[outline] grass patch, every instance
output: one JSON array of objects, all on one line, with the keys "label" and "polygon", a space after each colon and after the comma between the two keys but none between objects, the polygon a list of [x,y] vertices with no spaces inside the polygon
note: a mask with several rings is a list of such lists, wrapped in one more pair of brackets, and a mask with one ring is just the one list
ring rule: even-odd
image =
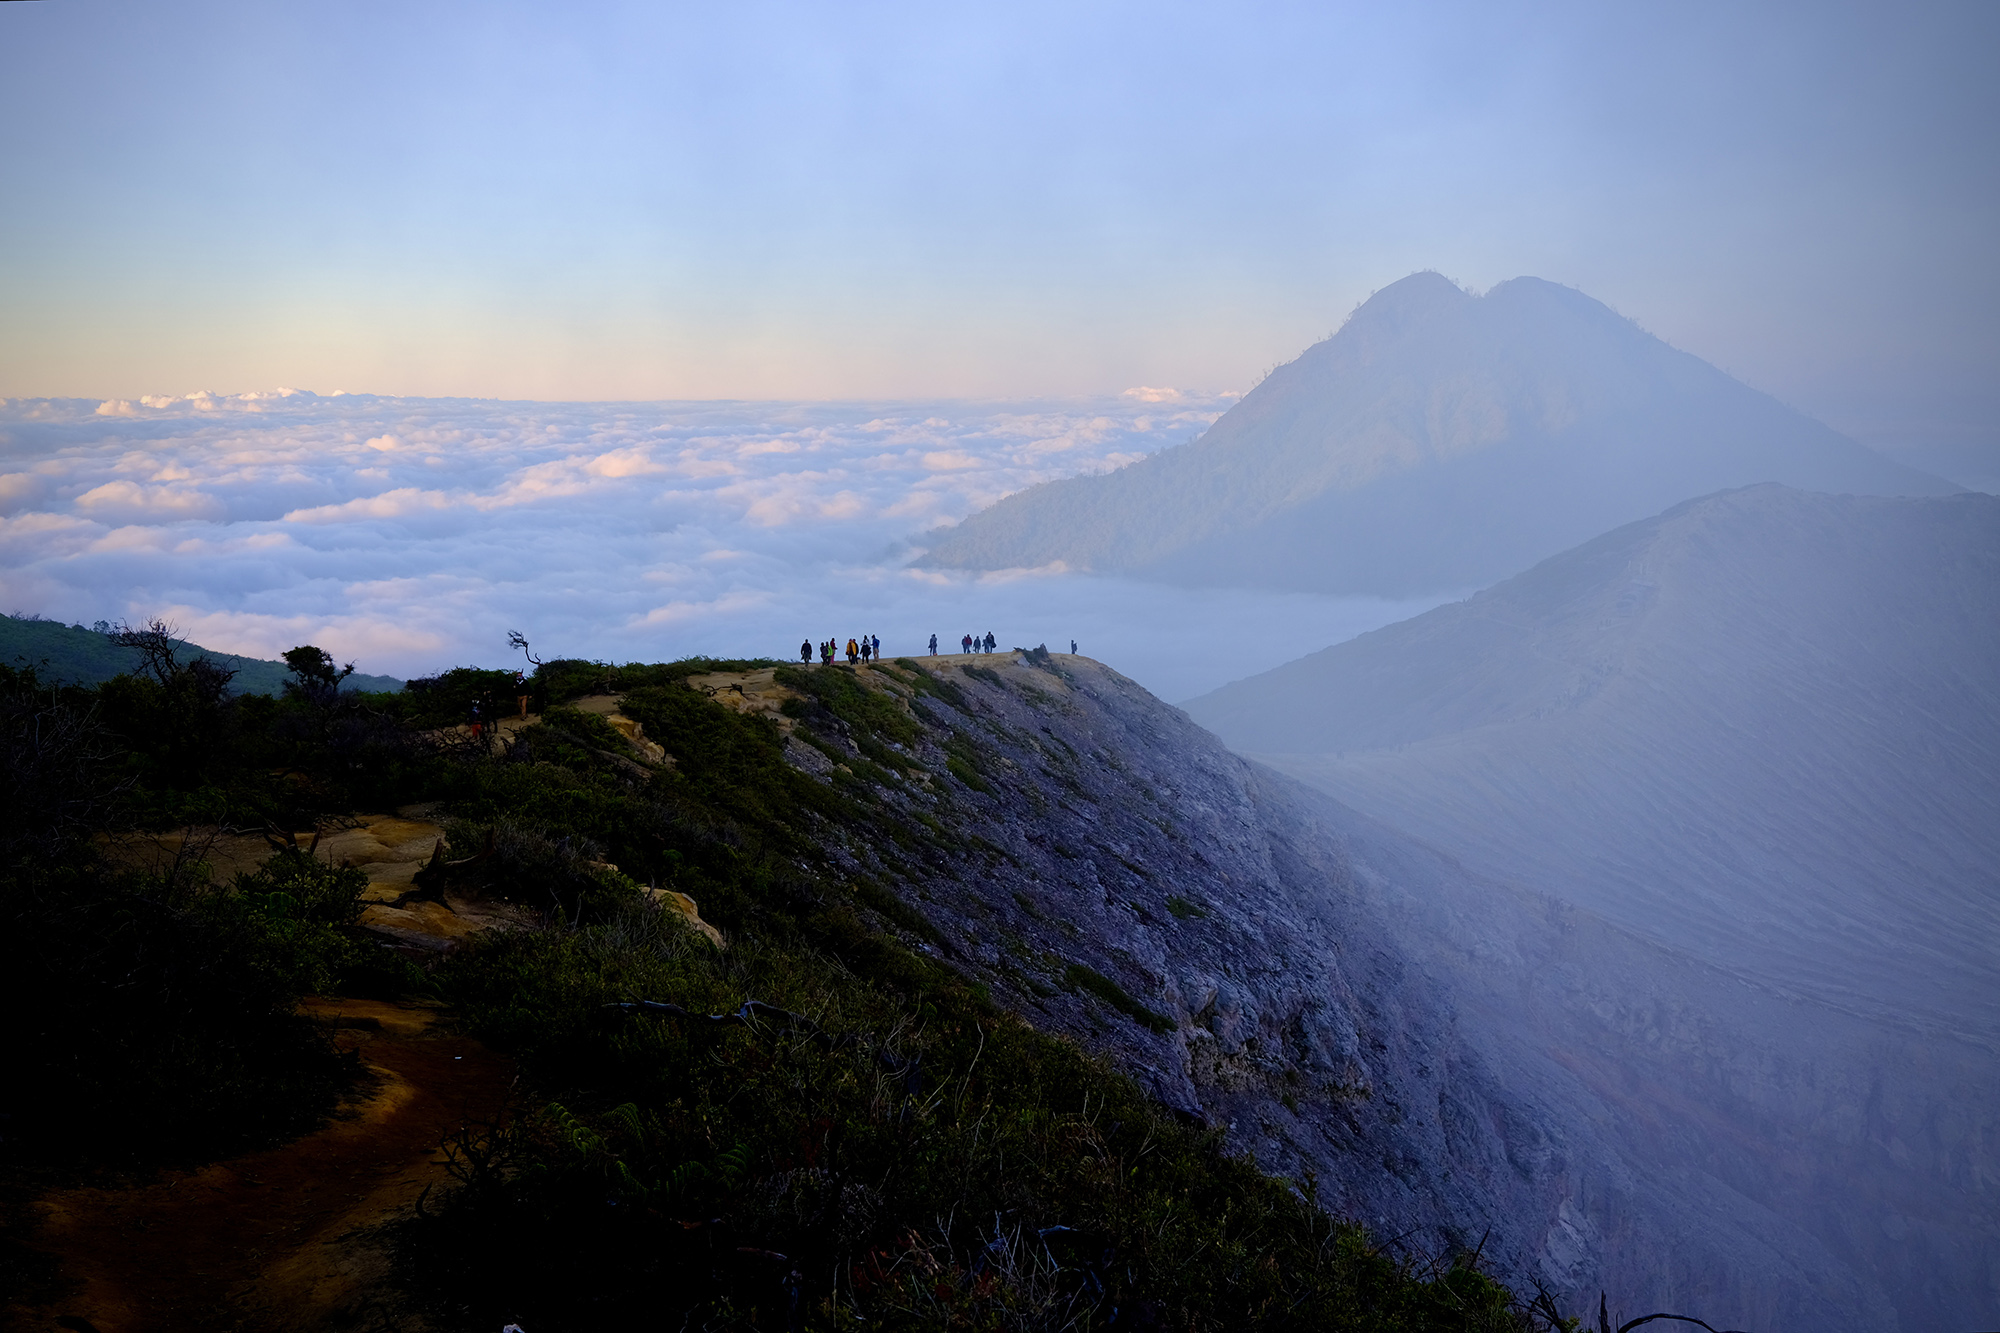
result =
[{"label": "grass patch", "polygon": [[853,672],[837,668],[781,667],[774,673],[776,682],[815,700],[830,713],[861,733],[883,737],[905,746],[914,743],[919,733],[919,724],[905,712],[893,695],[862,686]]},{"label": "grass patch", "polygon": [[897,926],[932,943],[942,943],[944,937],[921,912],[912,907],[894,893],[867,879],[857,879],[854,886],[855,897],[866,906]]},{"label": "grass patch", "polygon": [[1172,1019],[1149,1008],[1134,998],[1112,979],[1082,964],[1072,963],[1064,971],[1064,982],[1070,989],[1088,992],[1141,1025],[1161,1034],[1172,1032],[1176,1026]]},{"label": "grass patch", "polygon": [[980,776],[970,763],[954,754],[947,757],[947,770],[956,778],[967,787],[985,794],[994,795],[994,788]]},{"label": "grass patch", "polygon": [[965,696],[954,683],[940,677],[913,659],[899,657],[894,664],[906,673],[907,682],[916,693],[935,697],[955,708],[964,708]]}]

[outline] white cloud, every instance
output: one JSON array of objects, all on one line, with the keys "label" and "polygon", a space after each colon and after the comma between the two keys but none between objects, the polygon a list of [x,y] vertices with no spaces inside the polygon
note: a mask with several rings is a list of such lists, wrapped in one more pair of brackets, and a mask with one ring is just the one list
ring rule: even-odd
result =
[{"label": "white cloud", "polygon": [[360,616],[317,616],[310,614],[261,614],[210,610],[176,603],[157,610],[135,606],[132,613],[146,615],[158,614],[178,626],[189,640],[218,650],[274,659],[290,648],[309,642],[326,649],[338,660],[374,659],[435,653],[446,645],[442,634],[392,618]]},{"label": "white cloud", "polygon": [[[1246,650],[1243,629],[1262,613],[1283,621],[1284,657],[1331,642],[1326,600],[1193,596],[1042,571],[983,579],[905,569],[928,530],[1034,482],[1104,469],[1189,438],[1227,406],[1215,396],[1026,403],[708,404],[471,403],[275,393],[138,399],[148,413],[98,415],[96,402],[17,400],[0,407],[0,432],[17,422],[51,423],[18,435],[0,485],[0,584],[13,606],[75,621],[169,613],[209,647],[266,656],[312,641],[369,671],[407,675],[507,659],[505,631],[518,627],[548,653],[650,661],[685,653],[789,655],[801,639],[873,630],[897,651],[989,627],[1007,644],[1079,640],[1176,698],[1284,659]],[[1185,625],[1200,624],[1213,650],[1185,648]]]},{"label": "white cloud", "polygon": [[1121,396],[1148,403],[1173,402],[1181,401],[1185,396],[1180,390],[1168,387],[1152,387],[1140,386],[1126,389]]},{"label": "white cloud", "polygon": [[223,512],[223,506],[213,497],[200,490],[181,486],[145,486],[126,480],[116,480],[94,487],[77,496],[73,503],[78,510],[93,516],[114,517],[147,517],[166,521],[215,518]]},{"label": "white cloud", "polygon": [[922,467],[932,472],[965,470],[984,466],[983,461],[964,450],[943,450],[927,452],[921,455]]},{"label": "white cloud", "polygon": [[41,491],[41,480],[33,473],[8,473],[0,475],[0,513],[10,512],[33,499]]},{"label": "white cloud", "polygon": [[293,510],[283,514],[284,521],[297,523],[332,524],[363,520],[397,518],[423,512],[450,509],[457,503],[454,498],[440,491],[405,487],[340,503]]},{"label": "white cloud", "polygon": [[132,402],[120,399],[113,399],[102,402],[95,410],[95,415],[110,416],[131,416],[135,414]]},{"label": "white cloud", "polygon": [[769,593],[741,591],[729,593],[706,602],[676,601],[650,609],[634,621],[635,626],[654,627],[682,623],[764,607],[773,600]]},{"label": "white cloud", "polygon": [[617,479],[661,473],[669,469],[653,460],[649,450],[638,446],[608,452],[591,459],[583,469],[591,475],[604,478]]}]

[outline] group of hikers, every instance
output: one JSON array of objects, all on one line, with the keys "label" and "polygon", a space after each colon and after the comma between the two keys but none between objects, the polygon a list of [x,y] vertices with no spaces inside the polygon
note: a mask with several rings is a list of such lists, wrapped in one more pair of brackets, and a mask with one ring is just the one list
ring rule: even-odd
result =
[{"label": "group of hikers", "polygon": [[[849,639],[845,646],[845,655],[850,664],[882,659],[883,654],[880,636],[865,635]],[[837,639],[830,639],[815,645],[803,641],[800,648],[800,662],[810,664],[816,653],[822,665],[832,665],[841,651]],[[996,636],[989,631],[983,637],[968,633],[961,638],[961,651],[965,653],[994,652],[997,646]],[[930,655],[937,655],[939,646],[937,635],[931,634],[928,646]],[[1076,644],[1072,640],[1071,653],[1076,653]]]},{"label": "group of hikers", "polygon": [[[850,637],[845,646],[845,653],[849,663],[882,659],[882,647],[879,637],[865,634],[857,638]],[[836,639],[828,639],[817,646],[818,657],[823,665],[832,665],[841,650]],[[800,661],[809,664],[813,659],[815,649],[810,642],[802,642],[800,650]]]}]

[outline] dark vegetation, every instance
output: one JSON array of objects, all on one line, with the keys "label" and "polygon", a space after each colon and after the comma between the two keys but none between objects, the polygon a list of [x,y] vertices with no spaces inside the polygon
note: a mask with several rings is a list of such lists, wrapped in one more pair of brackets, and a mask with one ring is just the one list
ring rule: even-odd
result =
[{"label": "dark vegetation", "polygon": [[[14,1168],[144,1164],[213,1155],[298,1132],[330,1111],[353,1072],[293,1007],[302,994],[420,992],[450,1004],[466,1030],[517,1058],[524,1094],[508,1118],[445,1145],[456,1183],[401,1228],[396,1245],[408,1298],[443,1327],[791,1329],[1524,1329],[1533,1321],[1469,1262],[1414,1272],[1314,1206],[1313,1183],[1273,1180],[1151,1104],[1132,1082],[1004,1012],[930,952],[938,932],[888,877],[856,869],[894,863],[875,850],[922,838],[978,843],[941,775],[938,814],[912,826],[879,800],[880,784],[921,780],[913,715],[842,668],[783,671],[801,727],[846,766],[822,782],[787,765],[780,731],[688,688],[688,675],[760,663],[540,664],[524,684],[511,672],[453,670],[389,696],[339,690],[341,669],[313,647],[289,653],[293,685],[279,697],[233,696],[166,644],[148,671],[86,689],[0,668],[4,814],[0,956],[16,1021],[5,1030],[4,1151]],[[132,871],[101,852],[107,832],[198,824],[295,828],[414,800],[439,801],[454,851],[486,848],[485,890],[544,907],[545,928],[479,937],[426,972],[355,930],[361,875],[289,847],[254,874],[217,884],[194,841],[168,865]],[[602,717],[563,705],[609,687],[674,763],[645,766]],[[686,892],[730,941],[721,951],[640,892],[642,882]],[[504,747],[457,727],[471,716],[514,711],[526,691],[540,717]],[[1135,1021],[1171,1027],[1106,977],[1074,967],[1067,980]],[[951,701],[958,689],[907,660],[894,673],[913,692]],[[977,747],[959,739],[949,771],[976,773]]]},{"label": "dark vegetation", "polygon": [[1082,964],[1070,964],[1065,971],[1064,981],[1073,989],[1083,990],[1156,1032],[1171,1032],[1174,1027],[1173,1021],[1142,1004],[1128,993],[1114,980]]}]

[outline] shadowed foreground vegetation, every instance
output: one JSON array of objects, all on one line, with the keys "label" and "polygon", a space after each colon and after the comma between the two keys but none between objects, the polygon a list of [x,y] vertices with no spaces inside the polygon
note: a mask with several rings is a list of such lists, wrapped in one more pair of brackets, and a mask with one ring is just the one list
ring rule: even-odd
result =
[{"label": "shadowed foreground vegetation", "polygon": [[[682,683],[692,673],[752,665],[701,661],[640,668],[552,661],[521,687],[510,672],[455,671],[386,696],[318,688],[318,657],[301,653],[283,698],[227,697],[175,662],[155,676],[59,690],[1,670],[7,798],[0,962],[21,1024],[6,1033],[5,1152],[16,1175],[201,1159],[300,1132],[330,1111],[354,1072],[293,1008],[305,993],[420,994],[448,1003],[465,1030],[517,1059],[522,1093],[510,1117],[444,1144],[455,1181],[394,1232],[404,1318],[414,1327],[754,1329],[1207,1329],[1505,1330],[1541,1327],[1468,1261],[1416,1273],[1313,1205],[1313,1182],[1281,1182],[1222,1152],[1217,1134],[1174,1121],[1117,1072],[1009,1015],[931,954],[892,888],[858,875],[871,847],[939,832],[897,826],[853,766],[822,782],[789,767],[772,721],[729,711]],[[480,936],[427,967],[380,947],[356,927],[362,876],[294,850],[222,885],[193,852],[155,870],[121,870],[99,850],[109,830],[202,823],[289,828],[418,800],[438,802],[455,850],[491,846],[478,887],[542,909],[544,928]],[[836,719],[896,765],[896,717],[837,669],[798,673],[814,714]],[[636,765],[601,718],[559,705],[609,687],[674,764]],[[509,713],[519,688],[541,716],[503,748],[457,730],[472,708]],[[642,882],[689,893],[730,942],[721,951],[641,891]]]}]

